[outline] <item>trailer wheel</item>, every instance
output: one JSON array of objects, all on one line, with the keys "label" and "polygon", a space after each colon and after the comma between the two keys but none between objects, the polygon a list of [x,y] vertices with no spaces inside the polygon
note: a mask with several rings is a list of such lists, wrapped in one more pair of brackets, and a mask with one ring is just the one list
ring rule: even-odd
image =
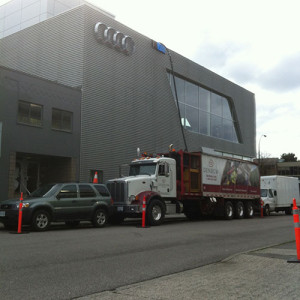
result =
[{"label": "trailer wheel", "polygon": [[244,218],[244,212],[245,214],[244,205],[241,201],[238,201],[235,206],[235,218],[240,219]]},{"label": "trailer wheel", "polygon": [[265,216],[270,216],[270,209],[268,204],[267,204],[264,209],[263,211]]},{"label": "trailer wheel", "polygon": [[147,208],[146,215],[147,219],[147,223],[152,226],[156,226],[162,224],[163,220],[164,222],[165,214],[165,209],[164,205],[160,200],[156,199],[155,199],[151,201]]},{"label": "trailer wheel", "polygon": [[253,203],[249,201],[246,203],[245,216],[247,218],[253,218],[254,214],[254,210]]},{"label": "trailer wheel", "polygon": [[224,211],[224,217],[226,220],[230,220],[233,219],[234,212],[233,207],[233,205],[231,201],[227,201],[225,202]]}]

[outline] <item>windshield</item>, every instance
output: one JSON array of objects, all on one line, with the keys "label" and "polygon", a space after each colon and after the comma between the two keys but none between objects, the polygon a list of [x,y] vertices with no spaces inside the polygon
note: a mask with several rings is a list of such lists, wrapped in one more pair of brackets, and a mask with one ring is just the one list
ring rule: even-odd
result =
[{"label": "windshield", "polygon": [[267,189],[261,189],[261,197],[267,197]]},{"label": "windshield", "polygon": [[130,165],[130,170],[129,174],[130,176],[143,175],[154,175],[156,170],[156,163],[153,163],[149,164],[134,164]]},{"label": "windshield", "polygon": [[36,190],[30,194],[30,197],[42,197],[52,189],[52,187],[56,184],[48,184],[44,185],[40,187]]}]

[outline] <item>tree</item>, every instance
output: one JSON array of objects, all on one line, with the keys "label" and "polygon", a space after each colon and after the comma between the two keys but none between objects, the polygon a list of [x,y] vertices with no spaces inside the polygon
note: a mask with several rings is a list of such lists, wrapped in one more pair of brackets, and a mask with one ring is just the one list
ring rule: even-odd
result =
[{"label": "tree", "polygon": [[296,158],[294,153],[284,153],[281,155],[281,159],[284,159],[285,162],[296,162],[297,160],[297,156]]}]

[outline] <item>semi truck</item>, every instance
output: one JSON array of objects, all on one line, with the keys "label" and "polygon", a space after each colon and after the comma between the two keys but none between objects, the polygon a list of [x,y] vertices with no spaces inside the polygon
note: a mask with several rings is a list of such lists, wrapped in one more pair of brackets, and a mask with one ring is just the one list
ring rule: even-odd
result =
[{"label": "semi truck", "polygon": [[276,212],[283,211],[288,215],[292,214],[293,199],[295,198],[297,205],[300,205],[299,194],[299,185],[298,178],[293,177],[273,175],[274,176],[261,176],[261,197],[264,203],[263,206],[265,216],[266,215],[270,215],[271,212]]},{"label": "semi truck", "polygon": [[200,152],[173,151],[160,155],[149,155],[145,154],[130,163],[129,176],[110,180],[106,184],[111,193],[116,212],[110,221],[120,223],[127,217],[142,217],[143,199],[146,203],[146,221],[148,225],[160,225],[164,220],[166,214],[184,213],[191,221],[211,216],[222,216],[226,219],[252,217],[255,210],[260,208],[260,179],[258,165],[249,161],[212,155]]}]

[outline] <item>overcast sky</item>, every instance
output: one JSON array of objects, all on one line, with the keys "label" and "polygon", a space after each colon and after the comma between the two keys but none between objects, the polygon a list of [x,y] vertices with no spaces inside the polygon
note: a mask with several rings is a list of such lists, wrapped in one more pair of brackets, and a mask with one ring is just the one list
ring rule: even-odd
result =
[{"label": "overcast sky", "polygon": [[[283,153],[294,152],[300,161],[300,29],[300,0],[294,0],[195,0],[153,0],[149,1],[139,0],[87,0],[115,15],[117,20],[131,28],[148,37],[163,43],[169,48],[226,78],[254,93],[256,99],[257,145],[261,137],[260,147],[262,155],[278,157]],[[0,0],[0,4],[5,1]]]}]

